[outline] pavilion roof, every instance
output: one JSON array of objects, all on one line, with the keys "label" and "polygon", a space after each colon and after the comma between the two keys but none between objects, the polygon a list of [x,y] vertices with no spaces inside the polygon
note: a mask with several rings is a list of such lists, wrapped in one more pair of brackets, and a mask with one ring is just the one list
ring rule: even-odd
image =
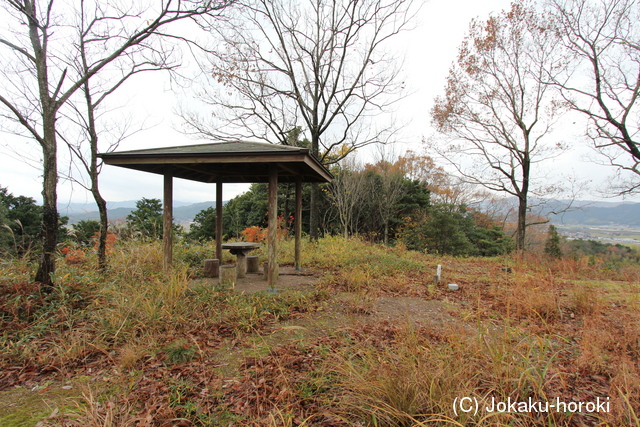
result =
[{"label": "pavilion roof", "polygon": [[278,166],[278,182],[295,182],[298,176],[305,182],[330,182],[332,177],[328,170],[305,148],[264,143],[240,141],[236,141],[136,150],[105,153],[99,154],[106,164],[163,175],[167,166],[171,166],[172,176],[184,179],[208,183],[220,182],[227,183],[243,183],[268,182],[269,165],[274,164]]}]

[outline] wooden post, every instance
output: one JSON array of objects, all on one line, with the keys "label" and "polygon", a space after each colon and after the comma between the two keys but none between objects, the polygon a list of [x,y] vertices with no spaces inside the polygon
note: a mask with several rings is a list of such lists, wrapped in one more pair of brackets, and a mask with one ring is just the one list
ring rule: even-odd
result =
[{"label": "wooden post", "polygon": [[208,259],[204,260],[204,276],[207,277],[218,277],[219,275],[219,260],[217,259]]},{"label": "wooden post", "polygon": [[172,267],[172,243],[173,229],[172,218],[173,196],[173,186],[172,165],[165,165],[164,169],[164,173],[163,218],[163,268],[165,272],[169,272]]},{"label": "wooden post", "polygon": [[275,164],[269,164],[268,204],[268,287],[272,289],[276,287],[278,280],[277,249],[277,196],[278,174],[278,166]]},{"label": "wooden post", "polygon": [[302,222],[302,182],[300,177],[297,177],[296,181],[295,194],[295,219],[294,217],[295,225],[295,270],[300,271],[301,269],[301,244]]},{"label": "wooden post", "polygon": [[220,279],[219,283],[222,285],[230,284],[231,288],[234,288],[237,281],[237,274],[236,265],[224,265],[220,267]]},{"label": "wooden post", "polygon": [[223,215],[223,193],[222,182],[219,177],[216,181],[216,244],[216,257],[222,264],[222,240],[223,228],[222,223]]}]

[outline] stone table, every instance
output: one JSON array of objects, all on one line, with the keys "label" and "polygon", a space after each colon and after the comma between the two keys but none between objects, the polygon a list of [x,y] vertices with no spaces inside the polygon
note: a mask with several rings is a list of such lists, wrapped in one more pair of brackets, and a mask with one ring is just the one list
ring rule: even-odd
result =
[{"label": "stone table", "polygon": [[237,277],[242,278],[246,276],[247,266],[246,256],[252,251],[260,247],[260,243],[242,242],[234,242],[230,243],[226,243],[222,245],[222,249],[228,249],[232,254],[237,256]]}]

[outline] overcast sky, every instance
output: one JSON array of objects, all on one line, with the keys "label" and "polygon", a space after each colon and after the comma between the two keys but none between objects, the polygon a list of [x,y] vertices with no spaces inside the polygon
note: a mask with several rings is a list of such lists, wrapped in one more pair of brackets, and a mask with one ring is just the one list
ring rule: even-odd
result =
[{"label": "overcast sky", "polygon": [[[404,71],[407,85],[412,92],[398,107],[397,117],[404,122],[409,122],[404,131],[403,138],[407,143],[395,152],[411,149],[421,151],[421,139],[431,134],[428,114],[435,96],[442,94],[447,73],[472,18],[485,18],[492,12],[496,13],[509,6],[509,0],[431,0],[422,7],[414,29],[399,36],[396,42],[399,50],[405,53]],[[122,94],[123,112],[137,116],[137,120],[145,123],[145,129],[132,136],[120,145],[121,150],[192,144],[204,141],[191,139],[173,129],[180,126],[180,119],[172,113],[180,100],[172,91],[163,74],[145,74],[130,81]],[[0,133],[2,164],[0,168],[0,184],[16,195],[26,195],[41,201],[41,171],[20,161],[21,156],[38,157],[41,149],[34,142]],[[137,200],[143,197],[162,198],[162,176],[105,166],[100,178],[102,194],[109,201]],[[585,145],[578,150],[554,161],[553,170],[575,171],[583,179],[591,178],[596,186],[604,181],[610,169],[599,168],[581,160],[588,151]],[[176,179],[174,200],[194,202],[215,200],[215,186]],[[92,202],[91,196],[77,185],[61,181],[59,188],[59,202]],[[224,199],[227,200],[246,190],[247,186],[230,184],[224,186]],[[582,195],[584,199],[599,198],[593,193]]]}]

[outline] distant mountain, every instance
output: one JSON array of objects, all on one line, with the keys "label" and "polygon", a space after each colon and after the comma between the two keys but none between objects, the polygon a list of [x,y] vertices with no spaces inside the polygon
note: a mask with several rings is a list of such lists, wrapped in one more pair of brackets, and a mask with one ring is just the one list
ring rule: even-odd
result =
[{"label": "distant mountain", "polygon": [[[578,200],[573,201],[551,199],[547,200],[531,198],[529,201],[530,213],[549,218],[553,225],[608,225],[631,226],[640,226],[640,203]],[[504,199],[500,214],[512,221],[516,221],[518,200],[514,198]],[[482,210],[496,210],[490,202],[485,202],[477,206]],[[569,211],[562,213],[570,204],[571,207]],[[551,213],[558,212],[558,214]]]},{"label": "distant mountain", "polygon": [[[548,216],[552,224],[557,225],[586,225],[599,226],[608,225],[631,226],[640,226],[640,203],[626,202],[589,201],[579,200],[572,201],[566,200],[543,200],[531,199],[530,204],[533,213],[543,216]],[[569,206],[570,204],[570,209],[566,212],[561,212]],[[549,214],[552,212],[559,212],[556,214]]]},{"label": "distant mountain", "polygon": [[[175,220],[179,222],[191,222],[196,215],[201,211],[210,207],[215,207],[215,201],[208,201],[210,202],[205,202],[193,204],[185,206],[179,207],[174,206],[173,213]],[[224,200],[223,205],[227,203]]]},{"label": "distant mountain", "polygon": [[[624,205],[633,205],[636,203],[630,202],[619,202],[595,201],[583,200],[553,199],[542,199],[532,198],[528,201],[530,206],[539,206],[532,208],[535,213],[545,214],[553,211],[560,212],[570,206],[570,211],[583,210],[586,212],[594,208],[609,209],[615,209]],[[515,207],[517,205],[517,199],[514,198]]]},{"label": "distant mountain", "polygon": [[[74,224],[82,220],[99,220],[99,214],[97,207],[94,203],[67,203],[58,205],[60,215],[69,217],[69,224]],[[174,205],[173,212],[175,221],[179,223],[186,223],[191,222],[198,212],[211,207],[215,207],[215,201],[196,203],[178,201],[174,201]],[[135,209],[136,201],[125,201],[121,202],[107,202],[109,219],[123,219]],[[226,204],[225,200],[222,204]]]},{"label": "distant mountain", "polygon": [[[69,216],[69,224],[74,224],[80,221],[95,220],[99,220],[99,213],[96,207],[96,211],[86,211],[76,212],[70,211],[66,214],[61,212],[61,215]],[[109,209],[108,207],[108,216],[109,220],[120,219],[124,219],[131,211],[135,209],[135,207],[117,207],[119,208]]]},{"label": "distant mountain", "polygon": [[625,203],[610,207],[599,207],[587,206],[552,217],[551,222],[555,224],[564,225],[615,225],[640,226],[640,203]]},{"label": "distant mountain", "polygon": [[[91,201],[92,202],[80,203],[59,203],[58,206],[59,213],[66,216],[92,212],[97,212],[97,205]],[[128,200],[130,201],[107,202],[107,209],[112,210],[119,208],[127,208],[134,209],[136,205],[137,200]],[[174,201],[174,207],[183,207],[193,205],[193,202],[178,201]]]},{"label": "distant mountain", "polygon": [[[576,201],[572,204],[573,210],[560,214],[550,216],[551,222],[557,225],[605,225],[640,226],[640,203],[626,202],[610,202]],[[59,211],[61,215],[70,217],[69,223],[74,224],[81,220],[95,220],[99,219],[96,205],[92,203],[69,203],[59,205]],[[185,224],[191,222],[197,213],[210,207],[215,207],[215,201],[195,203],[175,201],[173,211],[176,222]],[[135,207],[136,201],[125,201],[123,202],[108,202],[108,213],[110,219],[124,219]],[[567,201],[557,200],[550,200],[540,209],[534,209],[535,213],[545,215],[550,211],[561,210],[567,205]],[[532,204],[538,204],[538,200],[532,200]],[[513,207],[517,206],[514,199]]]}]

